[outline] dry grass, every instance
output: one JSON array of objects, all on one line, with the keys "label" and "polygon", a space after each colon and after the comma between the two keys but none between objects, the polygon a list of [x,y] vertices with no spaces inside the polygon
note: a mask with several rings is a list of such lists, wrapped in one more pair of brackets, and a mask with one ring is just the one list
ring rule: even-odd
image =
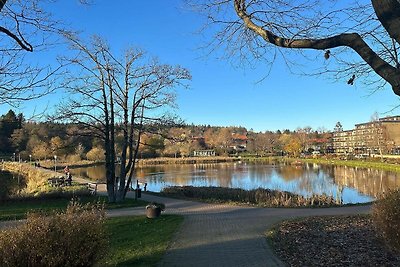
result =
[{"label": "dry grass", "polygon": [[176,186],[172,186],[163,189],[161,193],[164,195],[174,197],[189,198],[214,202],[231,202],[251,204],[268,207],[310,207],[333,206],[338,205],[333,197],[324,195],[314,195],[310,197],[305,197],[288,192],[261,188],[252,190],[247,190],[236,188],[210,187],[177,186]]},{"label": "dry grass", "polygon": [[3,165],[4,169],[10,172],[19,174],[23,176],[25,180],[27,186],[22,193],[29,194],[34,194],[43,191],[47,191],[47,179],[48,179],[54,176],[54,172],[40,168],[36,168],[33,166],[27,163],[8,162],[4,162]]},{"label": "dry grass", "polygon": [[103,227],[104,219],[104,211],[102,206],[92,205],[81,206],[75,202],[71,202],[66,211],[51,216],[47,216],[39,214],[30,214],[27,219],[27,222],[16,228],[0,232],[0,266],[30,266],[34,267],[39,266],[91,266],[104,255],[107,245],[107,237]]},{"label": "dry grass", "polygon": [[176,158],[158,158],[139,160],[139,165],[152,165],[171,164],[186,164],[207,163],[212,163],[229,162],[233,162],[238,160],[237,158],[233,157],[214,156],[216,157],[198,157]]}]

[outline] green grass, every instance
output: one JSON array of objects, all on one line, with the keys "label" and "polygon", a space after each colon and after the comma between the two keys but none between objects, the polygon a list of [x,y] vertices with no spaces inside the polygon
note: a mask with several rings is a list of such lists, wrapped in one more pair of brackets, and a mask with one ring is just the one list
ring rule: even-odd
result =
[{"label": "green grass", "polygon": [[365,168],[370,168],[383,170],[387,171],[400,172],[400,165],[398,164],[394,164],[382,162],[373,161],[351,160],[347,160],[327,159],[295,159],[304,162],[322,164],[326,164],[340,166],[356,167]]},{"label": "green grass", "polygon": [[105,258],[98,266],[155,266],[164,254],[173,235],[177,231],[183,220],[183,216],[173,215],[163,215],[156,219],[148,219],[142,216],[119,217],[106,219],[106,230],[109,235],[110,245],[109,253]]},{"label": "green grass", "polygon": [[[10,201],[0,202],[0,221],[20,219],[26,218],[27,212],[39,212],[50,213],[54,211],[65,210],[71,199],[63,198],[53,198],[49,199],[43,198],[38,199],[21,200],[15,201]],[[93,197],[95,196],[80,196],[79,201],[84,204],[90,202],[94,203],[96,202],[105,203],[105,208],[108,209],[124,208],[129,207],[144,206],[148,204],[148,202],[140,200],[135,201],[134,199],[126,199],[120,203],[107,203],[107,197],[101,196]]]},{"label": "green grass", "polygon": [[352,167],[369,168],[378,169],[387,171],[400,172],[400,164],[391,163],[387,162],[381,162],[379,158],[363,160],[342,160],[338,159],[312,158],[299,158],[277,157],[243,157],[242,160],[250,161],[275,162],[289,162],[298,161],[306,163],[312,163],[329,165],[344,166]]}]

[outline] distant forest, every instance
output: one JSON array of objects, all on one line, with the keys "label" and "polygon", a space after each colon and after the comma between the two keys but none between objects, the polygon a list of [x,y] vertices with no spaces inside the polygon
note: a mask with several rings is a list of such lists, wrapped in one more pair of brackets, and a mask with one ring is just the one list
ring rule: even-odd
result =
[{"label": "distant forest", "polygon": [[[301,153],[310,153],[315,150],[324,152],[329,149],[331,133],[323,130],[314,130],[309,127],[299,128],[294,131],[284,130],[260,132],[255,132],[242,127],[220,127],[207,125],[182,125],[146,125],[146,130],[141,139],[139,150],[139,158],[172,157],[187,157],[193,155],[193,151],[204,150],[213,150],[218,155],[225,155],[245,153],[261,156],[279,154],[287,154],[296,156]],[[60,159],[71,161],[77,161],[85,159],[95,161],[100,161],[104,160],[103,142],[98,137],[88,134],[83,125],[46,122],[34,122],[25,120],[23,114],[16,114],[12,109],[0,117],[0,153],[2,157],[8,159],[12,158],[26,160],[43,160],[53,158],[55,154]],[[117,130],[115,138],[118,150],[122,147],[118,145],[123,133]]]}]

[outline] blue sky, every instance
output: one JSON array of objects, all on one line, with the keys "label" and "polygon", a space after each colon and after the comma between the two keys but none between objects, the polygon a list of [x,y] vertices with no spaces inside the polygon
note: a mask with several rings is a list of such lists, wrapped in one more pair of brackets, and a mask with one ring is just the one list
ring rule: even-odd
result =
[{"label": "blue sky", "polygon": [[[256,82],[268,73],[268,67],[261,61],[254,69],[248,68],[241,69],[233,66],[227,61],[217,59],[217,54],[206,55],[198,48],[204,44],[204,39],[195,33],[203,23],[202,18],[196,14],[184,9],[181,0],[158,0],[136,1],[129,0],[111,1],[95,1],[95,5],[87,6],[79,5],[77,0],[73,1],[60,0],[51,6],[54,15],[70,24],[71,28],[82,31],[84,37],[96,34],[106,38],[115,52],[133,45],[146,50],[149,55],[158,57],[161,63],[178,64],[190,70],[193,77],[189,90],[178,91],[178,115],[188,123],[222,126],[241,126],[258,131],[285,129],[293,130],[298,127],[310,126],[314,128],[324,127],[330,131],[339,120],[346,129],[352,129],[356,123],[369,121],[372,114],[377,111],[381,116],[400,114],[399,108],[392,113],[384,114],[400,103],[398,99],[389,88],[371,95],[359,85],[349,86],[345,82],[335,83],[323,76],[319,77],[299,76],[291,74],[280,60],[276,61],[270,74],[260,83]],[[28,112],[33,109],[56,104],[58,95],[45,98],[39,101],[28,103],[18,112]],[[51,54],[61,52],[55,48],[53,52],[48,54],[46,60],[50,60]],[[2,113],[8,107],[1,107]]]}]

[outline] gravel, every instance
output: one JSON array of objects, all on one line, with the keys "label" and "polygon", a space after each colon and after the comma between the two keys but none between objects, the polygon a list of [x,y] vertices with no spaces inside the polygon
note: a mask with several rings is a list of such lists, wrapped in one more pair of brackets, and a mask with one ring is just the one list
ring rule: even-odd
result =
[{"label": "gravel", "polygon": [[285,262],[290,266],[400,266],[400,253],[392,251],[386,246],[375,230],[370,216],[364,215],[359,215],[355,216],[333,216],[311,217],[294,221],[286,221],[281,224],[270,233],[271,242],[276,254]]}]

